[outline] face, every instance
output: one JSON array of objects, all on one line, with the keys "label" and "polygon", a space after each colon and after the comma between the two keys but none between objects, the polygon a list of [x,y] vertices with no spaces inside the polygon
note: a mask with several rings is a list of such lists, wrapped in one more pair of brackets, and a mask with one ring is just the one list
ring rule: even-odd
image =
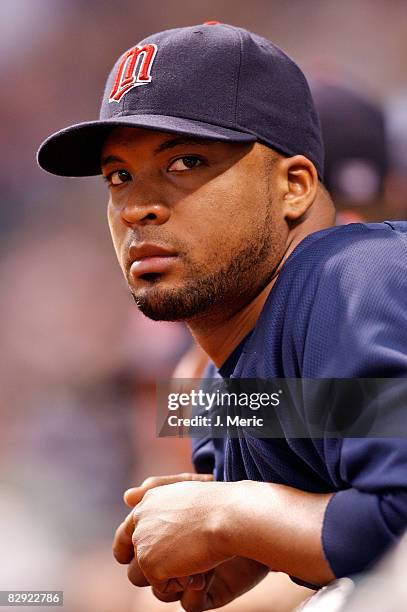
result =
[{"label": "face", "polygon": [[260,293],[268,283],[285,249],[287,231],[278,196],[273,189],[273,166],[278,154],[261,144],[230,144],[135,128],[117,128],[110,134],[102,150],[102,170],[109,189],[108,221],[117,257],[135,301],[145,315],[155,320],[181,320],[190,321],[204,317],[234,314]]}]

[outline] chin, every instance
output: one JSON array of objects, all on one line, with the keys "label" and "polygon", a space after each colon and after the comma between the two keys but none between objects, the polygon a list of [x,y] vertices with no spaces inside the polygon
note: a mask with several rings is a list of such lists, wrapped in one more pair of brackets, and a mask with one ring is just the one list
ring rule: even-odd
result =
[{"label": "chin", "polygon": [[156,283],[138,290],[132,290],[132,295],[135,302],[141,312],[150,319],[157,321],[184,321],[193,318],[207,310],[208,306],[204,295],[199,295],[190,291],[188,287],[178,286],[165,286],[161,283]]},{"label": "chin", "polygon": [[146,299],[134,298],[134,299],[139,310],[148,318],[155,321],[171,321],[175,322],[179,321],[183,321],[188,317],[181,311],[170,308],[164,303],[159,304],[155,301]]}]

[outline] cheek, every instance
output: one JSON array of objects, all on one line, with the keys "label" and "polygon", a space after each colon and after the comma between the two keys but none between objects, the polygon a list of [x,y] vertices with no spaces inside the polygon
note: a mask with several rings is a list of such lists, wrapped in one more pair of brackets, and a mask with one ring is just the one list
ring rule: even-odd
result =
[{"label": "cheek", "polygon": [[107,219],[109,228],[113,243],[117,258],[121,266],[120,248],[124,237],[122,224],[118,218],[117,212],[109,200],[107,208]]},{"label": "cheek", "polygon": [[211,188],[202,188],[182,203],[182,207],[177,210],[176,215],[179,216],[180,224],[185,230],[185,236],[191,247],[191,258],[197,262],[204,263],[210,267],[214,264],[228,261],[250,241],[257,239],[262,225],[266,209],[266,199],[260,196],[256,188],[249,189],[248,184],[236,181],[229,182],[216,180],[211,182]]}]

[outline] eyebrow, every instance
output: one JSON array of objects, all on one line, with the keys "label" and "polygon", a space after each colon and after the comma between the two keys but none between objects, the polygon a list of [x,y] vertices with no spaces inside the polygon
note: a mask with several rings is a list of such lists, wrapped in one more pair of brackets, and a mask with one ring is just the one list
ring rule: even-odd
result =
[{"label": "eyebrow", "polygon": [[202,146],[215,143],[208,139],[199,138],[199,137],[180,136],[178,137],[172,138],[164,141],[154,150],[154,154],[157,154],[174,147],[182,145],[198,145]]},{"label": "eyebrow", "polygon": [[[185,145],[195,145],[202,146],[215,143],[211,140],[196,137],[182,136],[172,138],[168,139],[161,143],[153,152],[156,155],[164,151],[178,146]],[[101,165],[102,167],[108,164],[117,162],[121,163],[125,163],[123,159],[116,155],[108,155],[101,160]]]},{"label": "eyebrow", "polygon": [[101,160],[101,165],[102,167],[110,163],[116,162],[123,163],[124,163],[124,160],[119,157],[115,155],[108,155]]}]

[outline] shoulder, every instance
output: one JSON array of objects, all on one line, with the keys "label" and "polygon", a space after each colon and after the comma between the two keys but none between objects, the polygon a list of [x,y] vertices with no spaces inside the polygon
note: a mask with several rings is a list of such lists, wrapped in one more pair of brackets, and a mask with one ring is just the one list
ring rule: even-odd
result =
[{"label": "shoulder", "polygon": [[310,235],[301,242],[286,262],[275,285],[268,298],[254,333],[246,357],[247,369],[261,376],[355,377],[380,372],[383,377],[385,371],[392,374],[407,371],[407,310],[405,303],[407,292],[407,223],[356,224],[330,228]]},{"label": "shoulder", "polygon": [[334,302],[340,298],[347,299],[352,294],[358,295],[368,291],[388,291],[391,285],[399,286],[407,283],[407,222],[385,223],[371,224],[354,224],[329,228],[309,235],[299,244],[287,260],[271,293],[265,309],[274,311],[274,317],[281,304],[285,314],[292,312],[296,319],[302,314],[306,316],[312,306],[318,301]]},{"label": "shoulder", "polygon": [[389,270],[392,263],[397,263],[397,268],[407,266],[407,222],[389,222],[365,224],[359,223],[330,228],[311,234],[302,241],[287,262],[287,268],[293,268],[293,272],[297,274],[302,267],[308,276],[311,271],[318,275],[334,275],[346,271],[356,277],[369,275],[373,265],[376,270],[385,267]]},{"label": "shoulder", "polygon": [[307,299],[313,303],[318,299],[324,301],[348,300],[350,296],[372,295],[398,293],[407,286],[407,222],[384,222],[372,224],[354,224],[331,228],[310,235],[300,244],[287,261],[281,275],[281,285],[289,290],[290,296],[294,301]]},{"label": "shoulder", "polygon": [[407,344],[407,310],[404,305],[407,288],[407,223],[381,224],[353,224],[319,232],[308,237],[287,268],[290,289],[286,294],[291,314],[291,333],[295,336],[293,340],[297,350],[303,376],[358,376],[387,371],[393,373],[407,370],[407,358],[405,348]]}]

